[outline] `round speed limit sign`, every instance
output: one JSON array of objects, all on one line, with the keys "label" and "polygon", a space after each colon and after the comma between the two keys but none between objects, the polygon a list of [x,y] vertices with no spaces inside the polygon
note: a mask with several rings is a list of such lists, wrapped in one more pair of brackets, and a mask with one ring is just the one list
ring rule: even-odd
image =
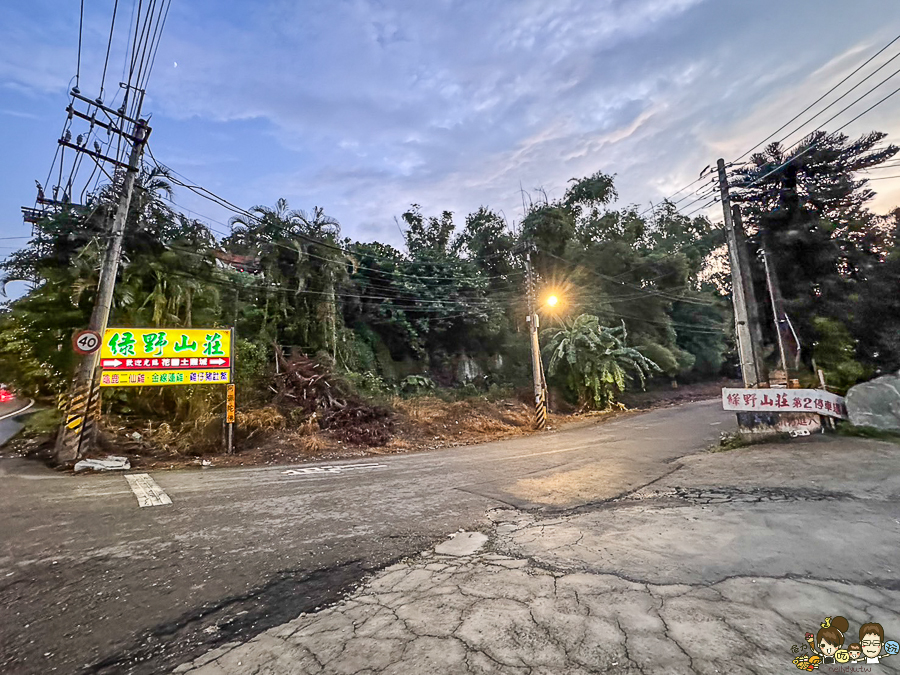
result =
[{"label": "round speed limit sign", "polygon": [[76,352],[80,354],[91,354],[99,349],[101,342],[101,338],[98,332],[91,330],[85,330],[77,333],[73,339],[73,346]]}]

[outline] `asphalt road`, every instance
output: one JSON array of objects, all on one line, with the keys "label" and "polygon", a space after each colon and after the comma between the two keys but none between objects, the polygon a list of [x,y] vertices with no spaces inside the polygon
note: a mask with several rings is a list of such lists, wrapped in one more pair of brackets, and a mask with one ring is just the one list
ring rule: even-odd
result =
[{"label": "asphalt road", "polygon": [[27,399],[23,401],[16,399],[8,402],[0,403],[0,447],[10,438],[15,435],[22,426],[15,416],[16,412],[24,408],[30,403]]},{"label": "asphalt road", "polygon": [[20,460],[0,459],[0,607],[0,673],[161,673],[220,644],[247,639],[344,595],[368,572],[428,548],[458,529],[483,528],[485,509],[506,505],[542,513],[573,513],[658,481],[678,468],[678,459],[704,450],[734,423],[715,401],[655,411],[599,425],[588,425],[485,445],[337,463],[339,470],[320,465],[286,467],[158,472],[151,476],[172,500],[172,505],[141,508],[123,475],[69,476]]}]

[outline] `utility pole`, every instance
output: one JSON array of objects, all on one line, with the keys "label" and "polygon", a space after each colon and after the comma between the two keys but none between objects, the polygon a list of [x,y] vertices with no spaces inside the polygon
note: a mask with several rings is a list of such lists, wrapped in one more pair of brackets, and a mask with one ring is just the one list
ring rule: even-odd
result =
[{"label": "utility pole", "polygon": [[786,386],[790,380],[788,370],[786,354],[781,328],[781,320],[779,310],[779,304],[775,284],[773,280],[773,271],[770,266],[768,253],[764,245],[762,253],[767,284],[772,307],[775,324],[777,342],[779,349],[781,363],[785,379]]},{"label": "utility pole", "polygon": [[743,277],[745,282],[744,295],[747,304],[749,328],[758,384],[768,383],[769,377],[762,349],[764,343],[759,312],[759,307],[753,280],[752,267],[748,250],[746,234],[743,226],[740,206],[732,205],[733,226],[735,233],[740,266],[745,273]]},{"label": "utility pole", "polygon": [[536,429],[544,429],[546,425],[546,419],[547,413],[546,409],[545,388],[538,336],[539,318],[535,310],[534,287],[530,255],[530,250],[526,254],[528,321],[529,325],[533,375],[535,410],[534,424]]},{"label": "utility pole", "polygon": [[[98,287],[89,327],[103,338],[108,323],[122,247],[126,223],[135,182],[149,129],[144,121],[140,119],[140,104],[138,106],[132,134],[125,136],[133,140],[128,163],[124,173],[123,183],[103,260]],[[99,349],[83,357],[76,374],[71,395],[67,405],[65,424],[61,427],[56,444],[56,458],[59,463],[71,462],[80,458],[92,441],[99,410],[99,387],[96,381],[96,371],[100,355]]]},{"label": "utility pole", "polygon": [[732,278],[732,291],[738,347],[742,376],[745,387],[755,387],[759,385],[758,370],[754,353],[748,318],[747,300],[745,294],[745,271],[741,264],[738,244],[733,221],[724,159],[719,159],[717,164],[719,183]]}]

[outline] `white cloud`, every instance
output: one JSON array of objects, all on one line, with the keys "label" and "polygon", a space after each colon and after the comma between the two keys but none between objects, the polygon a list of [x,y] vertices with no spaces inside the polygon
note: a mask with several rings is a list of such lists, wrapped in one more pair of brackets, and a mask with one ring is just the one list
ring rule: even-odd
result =
[{"label": "white cloud", "polygon": [[[285,195],[296,208],[319,204],[341,219],[350,236],[399,238],[392,219],[415,200],[430,214],[446,208],[463,214],[485,203],[504,211],[511,220],[521,212],[520,181],[526,190],[540,186],[559,197],[568,179],[601,169],[615,174],[623,203],[657,201],[696,177],[705,165],[739,154],[781,125],[889,39],[877,12],[890,10],[892,0],[873,0],[868,14],[834,4],[827,13],[815,1],[726,3],[698,0],[383,0],[271,0],[242,4],[195,0],[173,4],[157,64],[179,63],[177,68],[156,66],[146,107],[164,122],[153,141],[174,150],[159,160],[216,179],[216,188],[227,196],[260,204]],[[43,27],[24,9],[1,10],[0,87],[43,93],[66,87],[74,56],[71,9]],[[855,134],[873,127],[900,133],[895,106],[886,106],[849,130]],[[105,47],[103,12],[95,8],[86,25],[93,44]],[[82,70],[96,80],[103,56],[89,52]],[[900,195],[886,180],[877,187],[894,190],[876,204]],[[51,0],[37,0],[50,13]],[[25,54],[30,40],[41,45]]]}]

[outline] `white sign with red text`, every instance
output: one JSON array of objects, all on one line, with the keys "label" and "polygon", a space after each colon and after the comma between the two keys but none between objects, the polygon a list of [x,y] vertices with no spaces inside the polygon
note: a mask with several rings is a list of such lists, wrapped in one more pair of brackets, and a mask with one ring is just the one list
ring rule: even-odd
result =
[{"label": "white sign with red text", "polygon": [[822,415],[844,419],[848,417],[844,398],[824,390],[810,389],[741,389],[723,388],[722,393],[723,410],[734,411],[782,412],[816,413]]}]

